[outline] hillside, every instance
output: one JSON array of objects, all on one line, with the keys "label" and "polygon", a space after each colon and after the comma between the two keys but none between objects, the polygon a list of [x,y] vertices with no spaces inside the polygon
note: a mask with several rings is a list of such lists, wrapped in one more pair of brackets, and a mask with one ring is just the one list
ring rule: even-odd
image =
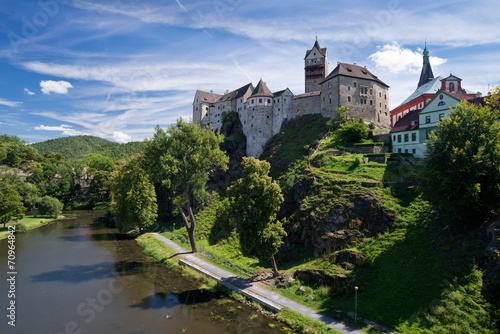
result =
[{"label": "hillside", "polygon": [[42,155],[49,151],[63,154],[67,160],[72,159],[77,159],[81,158],[85,155],[93,153],[97,153],[112,158],[113,160],[124,159],[136,153],[142,152],[142,142],[132,142],[124,144],[120,144],[108,140],[93,136],[72,136],[70,137],[65,137],[49,140],[31,145]]},{"label": "hillside", "polygon": [[[279,134],[270,140],[260,158],[271,162],[271,174],[280,183],[285,199],[278,216],[286,228],[288,236],[276,257],[283,276],[275,280],[270,277],[269,263],[239,252],[237,235],[225,227],[222,217],[227,201],[224,194],[214,197],[209,205],[197,214],[198,234],[204,242],[202,248],[205,256],[243,276],[266,282],[282,294],[331,316],[336,316],[337,309],[343,311],[343,321],[350,321],[346,314],[354,312],[354,286],[358,286],[358,316],[383,325],[388,329],[409,333],[498,333],[498,329],[491,326],[499,317],[498,283],[500,264],[498,254],[485,251],[490,241],[484,228],[472,230],[458,226],[438,214],[419,194],[417,179],[422,167],[403,156],[381,155],[381,160],[368,161],[366,155],[348,151],[333,131],[325,138],[328,131],[328,120],[317,115],[308,115],[288,122]],[[185,235],[184,229],[176,229],[177,236]]]}]

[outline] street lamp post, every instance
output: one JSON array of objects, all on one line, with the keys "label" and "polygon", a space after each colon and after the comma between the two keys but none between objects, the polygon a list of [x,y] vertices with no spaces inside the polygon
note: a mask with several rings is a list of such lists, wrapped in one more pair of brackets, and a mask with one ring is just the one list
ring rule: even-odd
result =
[{"label": "street lamp post", "polygon": [[173,237],[175,240],[175,223],[173,223]]},{"label": "street lamp post", "polygon": [[356,286],[354,287],[355,291],[355,322],[357,322],[357,295],[358,287]]}]

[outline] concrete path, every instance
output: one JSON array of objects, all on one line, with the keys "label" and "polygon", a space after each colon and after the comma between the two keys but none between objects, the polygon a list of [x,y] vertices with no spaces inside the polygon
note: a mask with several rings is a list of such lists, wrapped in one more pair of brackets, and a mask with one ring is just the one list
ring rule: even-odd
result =
[{"label": "concrete path", "polygon": [[262,302],[272,308],[276,310],[286,307],[303,315],[324,323],[329,326],[342,333],[357,334],[364,334],[364,332],[354,329],[327,316],[321,314],[307,307],[297,303],[289,299],[275,293],[265,288],[247,281],[229,272],[204,261],[176,244],[172,241],[156,233],[149,233],[153,236],[164,243],[178,253],[183,259],[181,263],[185,264],[216,279],[225,285],[233,285],[235,290],[251,298]]}]

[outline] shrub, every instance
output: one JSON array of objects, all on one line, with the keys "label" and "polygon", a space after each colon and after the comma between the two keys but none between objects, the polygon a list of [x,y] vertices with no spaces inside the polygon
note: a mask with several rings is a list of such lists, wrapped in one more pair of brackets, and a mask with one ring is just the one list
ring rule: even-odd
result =
[{"label": "shrub", "polygon": [[340,128],[338,132],[341,140],[345,142],[356,143],[360,142],[362,139],[366,139],[368,136],[368,131],[364,122],[361,117],[356,123],[352,120],[346,123]]}]

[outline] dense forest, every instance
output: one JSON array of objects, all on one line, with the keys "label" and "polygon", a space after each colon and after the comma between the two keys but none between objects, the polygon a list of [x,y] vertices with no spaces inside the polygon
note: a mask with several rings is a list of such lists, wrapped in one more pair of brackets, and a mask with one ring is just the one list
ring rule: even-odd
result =
[{"label": "dense forest", "polygon": [[93,136],[73,136],[71,137],[65,137],[54,139],[32,144],[31,146],[37,150],[39,154],[43,155],[49,151],[63,154],[67,160],[72,159],[78,159],[88,154],[96,153],[114,159],[112,160],[127,159],[132,155],[141,151],[143,143],[141,142],[132,142],[124,144],[120,144],[101,138]]}]

